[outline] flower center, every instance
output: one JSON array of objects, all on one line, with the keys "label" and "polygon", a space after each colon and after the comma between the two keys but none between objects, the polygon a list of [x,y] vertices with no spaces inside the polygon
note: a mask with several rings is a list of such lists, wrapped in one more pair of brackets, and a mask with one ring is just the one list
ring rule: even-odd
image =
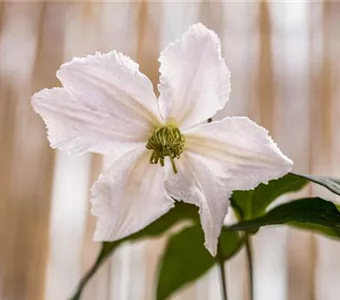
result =
[{"label": "flower center", "polygon": [[164,166],[164,160],[165,156],[169,156],[172,166],[174,172],[176,175],[177,171],[174,159],[176,158],[178,159],[183,151],[185,143],[185,137],[181,133],[179,129],[170,125],[168,126],[161,127],[155,130],[152,135],[149,139],[146,146],[147,149],[152,150],[152,153],[150,159],[150,164],[156,164],[160,161],[161,166]]}]

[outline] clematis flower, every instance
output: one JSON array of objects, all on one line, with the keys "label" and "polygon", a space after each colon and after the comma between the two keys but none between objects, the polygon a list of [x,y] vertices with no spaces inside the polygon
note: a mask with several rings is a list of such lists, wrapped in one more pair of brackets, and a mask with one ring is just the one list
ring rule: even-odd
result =
[{"label": "clematis flower", "polygon": [[45,89],[32,96],[32,104],[36,112],[40,114],[47,126],[49,140],[52,147],[74,153],[92,152],[115,155],[116,159],[112,166],[102,173],[92,188],[92,212],[98,218],[94,239],[98,241],[113,241],[127,236],[143,228],[173,208],[175,198],[198,206],[202,225],[205,235],[205,245],[212,255],[216,254],[217,242],[228,208],[228,198],[234,190],[247,190],[255,188],[259,183],[281,177],[292,169],[292,161],[285,157],[269,136],[266,130],[245,117],[228,117],[220,121],[206,123],[216,112],[224,107],[229,98],[230,90],[230,73],[221,54],[220,41],[216,34],[200,23],[190,27],[180,40],[168,46],[160,55],[160,68],[159,99],[155,95],[151,81],[139,71],[139,66],[129,58],[115,51],[105,54],[98,53],[84,58],[76,58],[60,67],[57,75],[64,88]]}]

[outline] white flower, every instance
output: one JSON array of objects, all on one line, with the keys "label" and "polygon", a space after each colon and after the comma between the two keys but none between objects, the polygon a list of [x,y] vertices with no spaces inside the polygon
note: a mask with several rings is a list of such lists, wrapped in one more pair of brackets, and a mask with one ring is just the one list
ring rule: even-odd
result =
[{"label": "white flower", "polygon": [[105,54],[97,54],[83,58],[75,58],[70,62],[62,65],[57,74],[64,88],[45,89],[32,96],[32,104],[36,112],[41,115],[48,129],[48,137],[52,147],[75,153],[95,152],[103,154],[116,154],[117,158],[112,166],[102,174],[92,188],[93,214],[98,217],[97,227],[94,239],[98,241],[113,241],[129,235],[141,229],[168,211],[174,204],[172,197],[198,206],[205,237],[205,245],[212,255],[216,254],[217,242],[228,208],[228,199],[233,190],[251,190],[260,183],[283,176],[292,169],[292,161],[283,155],[264,129],[245,117],[226,118],[209,124],[204,122],[225,106],[230,94],[230,73],[221,55],[220,41],[215,33],[199,23],[190,27],[180,40],[167,47],[160,55],[160,69],[159,100],[155,96],[151,82],[146,76],[139,72],[138,65],[129,58],[115,51]]}]

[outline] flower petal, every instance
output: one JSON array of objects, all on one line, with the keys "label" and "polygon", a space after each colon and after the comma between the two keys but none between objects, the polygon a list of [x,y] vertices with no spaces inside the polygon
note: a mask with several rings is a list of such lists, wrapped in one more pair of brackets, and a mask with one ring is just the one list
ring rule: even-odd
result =
[{"label": "flower petal", "polygon": [[98,217],[96,230],[94,238],[97,241],[112,241],[120,239],[140,230],[165,213],[173,206],[173,200],[166,195],[164,184],[166,170],[159,165],[153,165],[149,163],[150,151],[143,146],[126,154],[115,162],[112,167],[102,174],[92,188],[92,197],[91,201],[93,206],[92,211],[93,215]]},{"label": "flower petal", "polygon": [[162,120],[157,108],[157,99],[153,92],[152,84],[146,76],[139,72],[137,64],[127,57],[113,51],[106,54],[96,53],[96,55],[83,58],[75,58],[70,62],[63,65],[57,74],[65,88],[61,89],[44,90],[32,96],[32,104],[35,110],[42,116],[49,130],[49,138],[52,147],[73,152],[97,152],[105,154],[121,155],[135,147],[136,143],[145,142],[151,135],[155,127],[161,126]]},{"label": "flower petal", "polygon": [[247,190],[255,188],[259,183],[266,183],[272,179],[276,179],[283,176],[291,170],[293,165],[292,161],[282,154],[277,146],[270,137],[267,130],[245,117],[234,117],[230,118],[226,118],[221,121],[216,121],[208,124],[200,125],[183,132],[186,138],[186,146],[188,151],[200,154],[212,160],[218,161],[224,167],[224,171],[228,179],[226,183],[230,192],[234,190]]},{"label": "flower petal", "polygon": [[159,88],[160,93],[159,106],[164,119],[168,122],[175,122],[178,126],[185,127],[202,122],[213,116],[216,112],[224,107],[229,98],[230,88],[230,73],[223,58],[221,58],[221,50],[220,41],[216,33],[207,29],[203,24],[195,24],[184,34],[181,40],[169,46],[162,52],[159,60],[161,64],[160,71],[161,74]]},{"label": "flower petal", "polygon": [[75,58],[70,62],[63,64],[57,74],[64,87],[75,95],[83,105],[91,109],[107,113],[111,115],[115,118],[125,118],[127,123],[136,120],[140,122],[146,122],[153,123],[158,126],[162,121],[158,109],[157,99],[154,93],[152,84],[148,78],[139,71],[139,66],[128,57],[114,51],[104,54],[97,52],[95,55],[84,58]]},{"label": "flower petal", "polygon": [[227,214],[230,194],[227,188],[225,175],[219,162],[207,159],[203,156],[189,152],[185,152],[178,161],[176,159],[176,165],[178,170],[178,174],[171,173],[166,182],[166,187],[168,194],[176,199],[189,203],[194,204],[198,206],[201,219],[201,223],[205,234],[205,246],[212,255],[216,255],[218,238],[220,234],[224,219]]},{"label": "flower petal", "polygon": [[45,122],[48,129],[48,138],[52,147],[71,152],[81,153],[90,152],[96,152],[104,154],[122,155],[127,151],[132,149],[145,142],[152,131],[152,126],[147,122],[141,122],[141,119],[137,120],[133,119],[125,119],[129,116],[114,117],[109,113],[85,106],[75,95],[63,88],[56,88],[52,89],[45,89],[32,96],[32,104],[35,111],[40,114]]}]

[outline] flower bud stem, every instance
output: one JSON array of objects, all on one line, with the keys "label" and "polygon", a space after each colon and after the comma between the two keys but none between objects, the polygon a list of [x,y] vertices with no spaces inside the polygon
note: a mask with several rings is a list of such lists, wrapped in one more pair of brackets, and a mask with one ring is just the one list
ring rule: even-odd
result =
[{"label": "flower bud stem", "polygon": [[220,243],[218,243],[218,245],[217,258],[219,262],[219,266],[221,281],[221,285],[222,299],[224,300],[228,300],[227,293],[226,277],[225,270],[224,260],[222,255]]},{"label": "flower bud stem", "polygon": [[246,252],[248,267],[248,276],[249,294],[249,298],[250,300],[254,300],[254,285],[253,266],[253,262],[252,249],[251,238],[248,233],[245,233],[245,244]]}]

